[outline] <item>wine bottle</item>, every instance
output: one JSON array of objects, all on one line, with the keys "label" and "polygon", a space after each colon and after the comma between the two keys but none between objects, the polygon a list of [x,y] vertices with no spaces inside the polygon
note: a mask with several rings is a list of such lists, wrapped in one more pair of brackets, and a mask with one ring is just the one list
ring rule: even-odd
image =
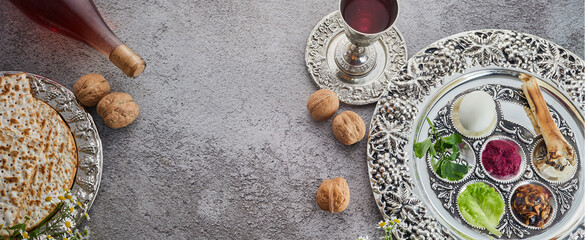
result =
[{"label": "wine bottle", "polygon": [[14,5],[35,22],[48,29],[61,34],[83,42],[94,48],[104,55],[127,75],[131,77],[136,77],[141,74],[146,66],[144,60],[116,37],[105,23],[94,4],[92,0],[10,0]]}]

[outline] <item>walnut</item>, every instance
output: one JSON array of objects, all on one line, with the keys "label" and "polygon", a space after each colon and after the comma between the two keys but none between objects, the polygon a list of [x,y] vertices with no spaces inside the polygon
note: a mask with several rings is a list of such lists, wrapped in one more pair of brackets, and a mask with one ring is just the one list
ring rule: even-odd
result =
[{"label": "walnut", "polygon": [[316,199],[319,206],[322,210],[332,212],[340,212],[344,211],[347,207],[349,203],[350,199],[350,194],[348,185],[345,179],[341,177],[338,177],[333,179],[327,179],[322,182],[318,189]]},{"label": "walnut", "polygon": [[308,110],[314,119],[318,121],[323,121],[328,119],[332,117],[337,111],[339,106],[339,102],[338,95],[334,92],[330,90],[326,89],[321,89],[312,94],[308,100],[307,105]]},{"label": "walnut", "polygon": [[103,76],[99,74],[87,74],[78,79],[73,88],[75,94],[80,102],[84,105],[88,107],[92,107],[97,105],[100,100],[110,92],[110,86]]},{"label": "walnut", "polygon": [[364,122],[359,115],[354,112],[350,111],[346,111],[334,117],[332,124],[333,133],[340,142],[346,145],[351,145],[358,142],[364,138],[365,134],[366,127]]},{"label": "walnut", "polygon": [[97,111],[100,116],[104,119],[106,125],[111,128],[121,128],[126,126],[133,122],[136,118],[139,112],[139,106],[134,102],[132,97],[128,94],[119,92],[114,92],[109,94],[100,100],[97,106]]}]

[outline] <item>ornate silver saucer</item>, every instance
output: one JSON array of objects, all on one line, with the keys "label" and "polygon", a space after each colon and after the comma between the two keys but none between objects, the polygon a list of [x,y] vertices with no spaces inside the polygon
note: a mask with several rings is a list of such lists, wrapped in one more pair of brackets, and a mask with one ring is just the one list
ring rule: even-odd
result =
[{"label": "ornate silver saucer", "polygon": [[339,11],[335,11],[324,17],[313,29],[307,41],[305,56],[306,64],[313,80],[319,87],[329,89],[337,93],[341,102],[356,105],[363,105],[376,102],[392,78],[396,76],[401,67],[406,61],[407,56],[406,47],[402,36],[397,28],[393,26],[381,34],[380,38],[369,46],[366,51],[373,51],[378,54],[372,54],[373,58],[363,64],[372,69],[366,75],[357,75],[345,72],[339,65],[347,65],[344,61],[336,61],[336,55],[341,56],[348,39],[344,31],[344,22]]},{"label": "ornate silver saucer", "polygon": [[[69,127],[75,140],[76,148],[77,146],[78,165],[75,180],[71,192],[81,202],[86,206],[86,211],[89,211],[97,195],[101,180],[103,159],[102,144],[97,128],[91,116],[78,102],[74,94],[64,86],[55,81],[43,76],[31,73],[27,73],[32,79],[31,86],[32,92],[34,97],[46,103],[52,107],[58,112]],[[12,71],[0,71],[0,75],[20,73]],[[84,213],[76,210],[73,215],[77,219]],[[74,223],[75,226],[80,223]]]},{"label": "ornate silver saucer", "polygon": [[[495,131],[508,134],[518,134],[518,141],[525,141],[525,149],[531,149],[536,142],[524,137],[532,127],[531,123],[519,102],[525,101],[522,91],[517,91],[523,82],[516,77],[522,72],[540,78],[540,84],[547,102],[559,116],[555,121],[558,125],[565,126],[573,132],[562,132],[571,138],[578,155],[579,166],[583,166],[585,155],[585,63],[576,55],[549,41],[533,35],[505,30],[479,30],[454,35],[438,41],[426,47],[410,58],[389,84],[377,104],[372,119],[367,147],[367,159],[371,185],[375,199],[384,218],[397,218],[403,221],[392,233],[399,239],[489,239],[487,234],[466,224],[452,214],[454,202],[449,197],[456,198],[460,186],[437,181],[431,181],[425,160],[415,158],[412,150],[414,142],[423,140],[429,133],[425,118],[435,119],[446,105],[460,94],[471,89],[484,89],[493,88],[494,93],[502,99],[503,118],[514,122],[499,125]],[[556,183],[547,182],[534,172],[533,166],[527,166],[527,170],[518,180],[511,183],[496,183],[498,190],[509,195],[517,182],[531,179],[546,183],[557,199],[559,214],[552,224],[544,229],[531,229],[504,218],[497,227],[503,234],[502,239],[585,239],[585,233],[585,171],[578,169],[570,180]],[[476,168],[471,179],[488,179],[481,168]],[[472,142],[472,147],[482,147],[481,143]]]}]

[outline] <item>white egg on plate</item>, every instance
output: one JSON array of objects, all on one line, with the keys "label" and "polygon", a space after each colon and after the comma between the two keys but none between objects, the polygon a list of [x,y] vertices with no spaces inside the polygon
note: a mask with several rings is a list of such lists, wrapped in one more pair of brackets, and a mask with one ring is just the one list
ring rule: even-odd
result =
[{"label": "white egg on plate", "polygon": [[487,93],[483,91],[474,91],[464,96],[459,106],[459,120],[463,127],[468,130],[472,132],[481,132],[491,127],[492,124],[497,116],[496,109],[496,105],[492,97]]}]

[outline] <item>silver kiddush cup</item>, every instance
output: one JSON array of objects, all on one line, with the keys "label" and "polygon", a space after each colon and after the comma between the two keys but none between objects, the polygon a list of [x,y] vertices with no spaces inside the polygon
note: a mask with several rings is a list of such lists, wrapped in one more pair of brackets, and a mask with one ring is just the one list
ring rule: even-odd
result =
[{"label": "silver kiddush cup", "polygon": [[312,30],[308,39],[305,54],[306,65],[312,79],[321,89],[328,89],[337,93],[340,101],[352,105],[362,105],[375,103],[406,62],[407,56],[406,46],[399,30],[393,25],[398,16],[399,9],[397,0],[341,0],[338,5],[339,9],[323,17]]},{"label": "silver kiddush cup", "polygon": [[347,36],[347,39],[343,40],[336,46],[335,53],[335,60],[340,69],[345,73],[354,76],[358,76],[367,74],[372,70],[376,63],[377,51],[370,45],[379,39],[382,33],[390,29],[397,18],[398,12],[398,4],[396,0],[371,0],[374,1],[379,1],[385,5],[389,17],[386,28],[374,33],[365,33],[355,29],[348,24],[347,17],[344,13],[348,3],[356,0],[339,0],[339,9],[343,23],[345,35]]}]

